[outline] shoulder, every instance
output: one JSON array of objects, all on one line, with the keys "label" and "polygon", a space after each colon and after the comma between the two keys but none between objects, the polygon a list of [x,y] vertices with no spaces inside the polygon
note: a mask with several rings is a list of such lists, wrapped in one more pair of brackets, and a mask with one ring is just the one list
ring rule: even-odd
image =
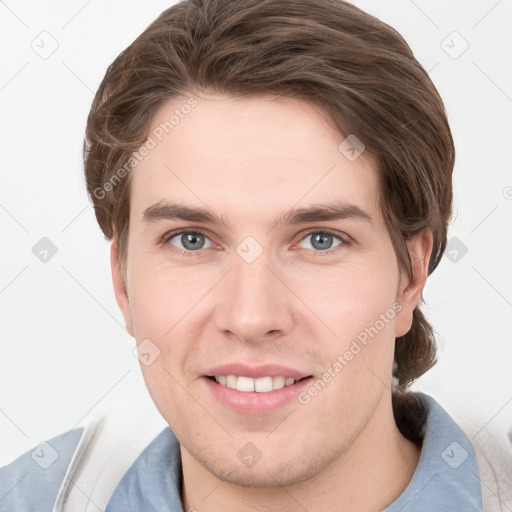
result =
[{"label": "shoulder", "polygon": [[450,415],[464,434],[473,450],[478,469],[478,475],[482,491],[483,512],[490,512],[512,510],[512,429],[512,407],[504,408],[500,414],[502,422],[488,421],[477,408],[468,411],[467,407],[452,403],[448,408]]},{"label": "shoulder", "polygon": [[23,510],[29,512],[33,510],[52,510],[54,504],[64,480],[67,471],[77,447],[84,432],[84,428],[78,428],[66,432],[47,441],[41,443],[6,466],[0,468],[0,511],[8,511]]},{"label": "shoulder", "polygon": [[[384,512],[407,512],[405,511],[424,512],[435,510],[443,510],[471,512],[482,512],[482,495],[477,463],[472,447],[462,430],[442,406],[432,397],[423,393],[409,392],[407,396],[401,398],[403,413],[419,417],[414,420],[407,420],[416,425],[422,424],[421,454],[415,472],[405,490]],[[420,401],[423,407],[418,406]]]},{"label": "shoulder", "polygon": [[465,433],[473,448],[478,465],[480,478],[482,485],[482,494],[485,512],[492,511],[512,510],[512,443],[506,432],[498,426],[488,425],[482,428],[483,423],[465,418],[459,421],[461,428]]},{"label": "shoulder", "polygon": [[138,397],[124,403],[104,405],[92,418],[76,428],[42,443],[0,470],[0,512],[22,511],[27,512],[45,510],[57,512],[73,512],[87,509],[93,502],[100,511],[105,507],[110,496],[126,471],[142,451],[167,424],[149,399]]}]

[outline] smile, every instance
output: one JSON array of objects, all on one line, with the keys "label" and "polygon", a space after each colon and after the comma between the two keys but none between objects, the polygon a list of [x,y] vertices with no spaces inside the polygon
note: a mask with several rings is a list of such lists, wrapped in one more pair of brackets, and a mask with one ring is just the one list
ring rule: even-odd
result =
[{"label": "smile", "polygon": [[209,378],[214,380],[221,385],[229,388],[244,392],[253,392],[264,393],[269,392],[293,385],[301,379],[287,378],[283,376],[276,376],[274,377],[268,376],[257,378],[253,378],[245,376],[225,375],[217,375]]},{"label": "smile", "polygon": [[297,395],[309,385],[313,378],[309,376],[296,379],[291,377],[278,376],[272,377],[268,376],[253,378],[242,375],[238,376],[232,374],[228,375],[206,376],[202,379],[215,401],[239,413],[253,415],[263,415],[297,403]]}]

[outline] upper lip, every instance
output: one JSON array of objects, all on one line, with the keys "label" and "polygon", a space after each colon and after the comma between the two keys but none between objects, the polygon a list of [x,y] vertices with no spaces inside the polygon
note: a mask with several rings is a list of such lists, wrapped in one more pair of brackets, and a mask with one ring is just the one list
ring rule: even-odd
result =
[{"label": "upper lip", "polygon": [[207,376],[230,375],[250,377],[250,378],[273,377],[282,376],[286,378],[294,378],[295,380],[299,380],[310,375],[302,372],[296,369],[280,365],[272,364],[268,364],[255,366],[251,366],[241,363],[230,363],[210,368],[206,374]]}]

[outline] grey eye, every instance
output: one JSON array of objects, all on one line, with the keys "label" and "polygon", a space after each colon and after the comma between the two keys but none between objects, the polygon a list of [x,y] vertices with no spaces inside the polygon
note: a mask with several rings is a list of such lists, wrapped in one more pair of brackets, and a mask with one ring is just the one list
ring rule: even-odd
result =
[{"label": "grey eye", "polygon": [[[200,233],[196,232],[182,232],[184,233],[179,233],[173,236],[169,239],[169,243],[174,246],[180,249],[190,251],[194,251],[208,247],[210,247],[211,243],[206,236]],[[209,243],[210,245],[204,245]]]},{"label": "grey eye", "polygon": [[[310,244],[313,249],[319,250],[319,251],[331,249],[341,244],[342,243],[341,238],[331,233],[318,231],[319,232],[313,232],[308,234],[301,242],[302,243],[307,240],[311,240]],[[336,238],[340,241],[336,245],[332,245]],[[304,248],[311,248],[302,246]]]}]

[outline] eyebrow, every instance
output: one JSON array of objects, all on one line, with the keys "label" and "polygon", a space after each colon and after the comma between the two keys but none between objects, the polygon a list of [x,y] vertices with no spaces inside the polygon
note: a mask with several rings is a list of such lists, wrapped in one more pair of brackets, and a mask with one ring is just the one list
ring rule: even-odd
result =
[{"label": "eyebrow", "polygon": [[[274,219],[273,226],[286,224],[291,225],[297,225],[311,222],[328,221],[347,219],[362,220],[372,224],[372,219],[370,215],[356,205],[340,201],[316,204],[307,207],[293,208]],[[147,222],[163,220],[179,220],[216,225],[228,225],[222,217],[210,209],[163,201],[148,207],[143,214],[143,220]]]}]

